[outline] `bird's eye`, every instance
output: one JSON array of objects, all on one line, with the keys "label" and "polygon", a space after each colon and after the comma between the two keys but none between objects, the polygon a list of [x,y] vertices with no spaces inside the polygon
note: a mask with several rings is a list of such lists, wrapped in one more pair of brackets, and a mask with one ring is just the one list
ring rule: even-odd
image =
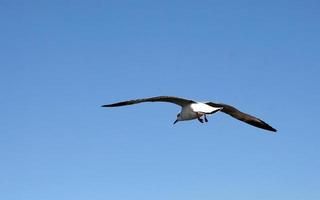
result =
[{"label": "bird's eye", "polygon": [[177,114],[177,117],[181,116],[179,115],[181,114]]}]

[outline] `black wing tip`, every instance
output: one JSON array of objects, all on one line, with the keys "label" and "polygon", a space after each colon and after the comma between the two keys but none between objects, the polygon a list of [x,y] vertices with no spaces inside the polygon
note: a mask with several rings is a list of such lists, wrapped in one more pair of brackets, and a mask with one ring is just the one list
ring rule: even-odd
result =
[{"label": "black wing tip", "polygon": [[277,132],[277,130],[265,122],[261,120],[256,118],[256,120],[250,121],[243,121],[249,124],[258,128],[259,128],[270,131],[275,132]]},{"label": "black wing tip", "polygon": [[128,102],[117,102],[119,103],[109,104],[103,105],[100,107],[116,107],[121,106],[132,105]]},{"label": "black wing tip", "polygon": [[107,105],[103,105],[100,107],[116,107],[120,105],[108,104]]},{"label": "black wing tip", "polygon": [[274,128],[267,124],[268,123],[263,122],[263,126],[259,127],[269,131],[276,132],[277,132],[277,129]]},{"label": "black wing tip", "polygon": [[271,131],[275,133],[277,132],[277,129],[273,128],[274,127],[269,127],[267,130]]}]

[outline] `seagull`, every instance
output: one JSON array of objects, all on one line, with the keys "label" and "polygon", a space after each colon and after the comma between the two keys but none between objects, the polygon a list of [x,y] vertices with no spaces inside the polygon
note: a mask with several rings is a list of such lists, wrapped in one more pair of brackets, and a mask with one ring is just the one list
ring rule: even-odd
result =
[{"label": "seagull", "polygon": [[200,123],[208,122],[207,115],[213,114],[220,111],[229,115],[237,119],[256,127],[270,131],[274,132],[278,131],[272,127],[265,122],[258,118],[245,113],[240,111],[234,107],[226,104],[221,103],[207,102],[198,102],[191,100],[183,98],[171,96],[155,96],[157,97],[145,98],[137,99],[119,102],[111,104],[102,105],[102,107],[111,107],[126,106],[146,102],[163,102],[172,103],[181,106],[181,111],[177,115],[177,117],[173,124],[175,124],[180,121],[183,121],[197,119]]}]

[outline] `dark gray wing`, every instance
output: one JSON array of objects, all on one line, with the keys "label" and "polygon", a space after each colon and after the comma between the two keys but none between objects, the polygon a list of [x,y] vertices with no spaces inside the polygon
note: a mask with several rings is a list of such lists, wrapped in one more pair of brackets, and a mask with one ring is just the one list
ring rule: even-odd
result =
[{"label": "dark gray wing", "polygon": [[124,101],[116,103],[104,105],[101,107],[114,107],[131,105],[146,102],[166,102],[175,104],[183,107],[184,106],[194,102],[194,101],[182,98],[170,96],[159,96],[155,97],[139,99]]},{"label": "dark gray wing", "polygon": [[253,126],[267,130],[275,132],[278,131],[272,127],[265,122],[260,119],[240,111],[234,107],[226,104],[222,104],[218,103],[208,102],[207,105],[215,107],[223,107],[223,109],[221,111],[237,119],[247,123]]}]

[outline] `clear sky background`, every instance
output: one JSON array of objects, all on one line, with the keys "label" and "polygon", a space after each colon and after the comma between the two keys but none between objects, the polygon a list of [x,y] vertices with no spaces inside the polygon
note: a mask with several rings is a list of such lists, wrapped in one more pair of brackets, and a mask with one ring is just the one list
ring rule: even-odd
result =
[{"label": "clear sky background", "polygon": [[[320,4],[318,0],[294,1],[273,0],[269,1],[170,1],[28,1],[0,0],[0,7],[0,103],[0,200],[106,200],[213,200],[320,200],[320,132],[319,127],[320,77]],[[276,134],[250,126],[221,113],[211,116],[207,124],[191,121],[172,124],[180,108],[174,105],[161,103],[152,103],[112,109],[101,108],[100,105],[133,98],[150,97],[159,95],[173,95],[204,101],[209,100],[231,104],[244,111],[257,116],[279,130]]]}]

